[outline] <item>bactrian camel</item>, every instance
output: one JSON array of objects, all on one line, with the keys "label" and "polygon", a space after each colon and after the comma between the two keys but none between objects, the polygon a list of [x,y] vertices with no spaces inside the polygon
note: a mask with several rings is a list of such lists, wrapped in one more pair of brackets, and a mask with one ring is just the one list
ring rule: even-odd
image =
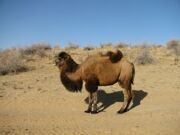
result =
[{"label": "bactrian camel", "polygon": [[56,56],[55,61],[55,62],[57,66],[60,70],[60,79],[62,83],[66,89],[72,92],[76,92],[81,91],[82,87],[83,81],[85,82],[85,87],[89,94],[89,104],[87,110],[84,112],[89,113],[96,113],[98,112],[97,101],[98,103],[97,96],[98,86],[105,86],[112,85],[116,83],[120,83],[118,84],[123,88],[124,100],[123,104],[121,108],[118,112],[118,113],[122,113],[127,111],[129,105],[133,97],[132,86],[134,80],[135,72],[134,64],[130,62],[125,58],[123,56],[122,52],[118,50],[115,52],[110,51],[104,54],[100,53],[96,55],[89,56],[85,61],[80,64],[77,64],[69,54],[65,52],[61,52]]}]

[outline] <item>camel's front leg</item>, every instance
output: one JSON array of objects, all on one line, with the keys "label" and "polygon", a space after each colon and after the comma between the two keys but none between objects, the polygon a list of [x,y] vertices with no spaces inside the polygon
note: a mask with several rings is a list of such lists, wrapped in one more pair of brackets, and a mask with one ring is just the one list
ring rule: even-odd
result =
[{"label": "camel's front leg", "polygon": [[92,106],[92,110],[91,113],[97,113],[98,112],[97,109],[97,91],[93,93],[92,96],[93,102]]},{"label": "camel's front leg", "polygon": [[91,112],[93,101],[92,93],[89,93],[88,100],[89,98],[88,104],[89,102],[88,107],[88,109],[84,111],[87,113],[91,113]]},{"label": "camel's front leg", "polygon": [[86,82],[85,86],[87,91],[89,92],[89,102],[88,109],[84,112],[89,113],[97,113],[97,92],[98,86],[96,85],[95,84],[93,81],[89,81],[87,82]]},{"label": "camel's front leg", "polygon": [[97,91],[96,92],[90,93],[89,94],[89,102],[88,109],[84,111],[87,113],[97,113]]}]

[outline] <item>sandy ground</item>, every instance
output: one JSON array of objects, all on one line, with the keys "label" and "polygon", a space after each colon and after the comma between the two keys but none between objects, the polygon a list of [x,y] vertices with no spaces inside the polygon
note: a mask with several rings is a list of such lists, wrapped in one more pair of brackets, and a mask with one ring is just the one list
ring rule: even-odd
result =
[{"label": "sandy ground", "polygon": [[[101,112],[97,114],[87,114],[83,112],[87,107],[85,100],[88,94],[83,87],[82,93],[71,93],[65,90],[59,80],[59,71],[52,63],[52,59],[44,58],[44,59],[29,63],[36,67],[35,70],[15,75],[0,76],[0,135],[111,135],[109,134],[118,135],[179,135],[180,131],[180,65],[174,65],[171,57],[162,55],[159,53],[154,53],[157,54],[158,62],[152,65],[136,66],[136,74],[133,88],[135,95],[134,104],[132,104],[128,112],[123,114],[116,114],[122,105],[123,99],[122,89],[116,84],[112,86],[104,87],[99,87],[99,105],[104,105],[105,109]],[[81,57],[85,54],[82,51],[82,56],[81,54],[75,57]]]}]

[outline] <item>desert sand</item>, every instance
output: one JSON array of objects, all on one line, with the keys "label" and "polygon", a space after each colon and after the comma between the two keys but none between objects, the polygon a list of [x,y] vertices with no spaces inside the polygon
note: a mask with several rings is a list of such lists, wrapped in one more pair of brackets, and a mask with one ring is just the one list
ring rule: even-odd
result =
[{"label": "desert sand", "polygon": [[[81,93],[71,93],[66,90],[61,83],[59,77],[59,70],[53,64],[53,55],[62,49],[57,49],[50,52],[50,56],[45,58],[38,58],[32,61],[27,62],[28,65],[35,68],[31,71],[15,74],[0,76],[0,135],[180,135],[180,64],[174,64],[174,56],[168,54],[168,51],[164,47],[151,49],[151,52],[156,59],[156,63],[144,65],[135,65],[136,73],[133,88],[135,95],[134,101],[127,112],[123,114],[118,114],[116,113],[120,108],[123,102],[123,98],[122,89],[116,84],[111,86],[99,87],[98,106],[102,105],[106,108],[97,114],[88,114],[83,112],[87,108],[87,104],[85,101],[88,95],[84,87]],[[84,51],[81,49],[69,50],[73,58],[79,63],[85,59],[88,55],[106,50],[99,49],[88,51]],[[122,50],[122,52],[130,56],[129,59],[133,61],[133,56],[131,52],[137,53],[136,48],[132,49],[131,48]]]}]

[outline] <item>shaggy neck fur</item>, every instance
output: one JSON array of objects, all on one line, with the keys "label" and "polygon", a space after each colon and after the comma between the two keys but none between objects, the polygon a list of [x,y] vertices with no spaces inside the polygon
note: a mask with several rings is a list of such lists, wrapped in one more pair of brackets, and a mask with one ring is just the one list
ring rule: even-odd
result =
[{"label": "shaggy neck fur", "polygon": [[82,87],[82,80],[80,76],[80,72],[78,71],[79,69],[79,65],[71,58],[67,60],[65,65],[63,66],[60,77],[61,79],[61,81],[64,86],[68,91],[72,92],[76,92],[81,91]]}]

